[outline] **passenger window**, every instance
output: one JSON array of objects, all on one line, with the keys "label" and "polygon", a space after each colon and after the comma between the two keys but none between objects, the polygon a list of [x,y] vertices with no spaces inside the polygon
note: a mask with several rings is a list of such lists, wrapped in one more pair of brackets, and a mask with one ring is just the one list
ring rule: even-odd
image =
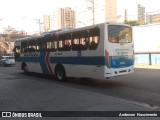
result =
[{"label": "passenger window", "polygon": [[72,39],[72,50],[74,51],[79,49],[79,34],[77,33],[73,33],[72,36],[73,36]]},{"label": "passenger window", "polygon": [[47,44],[46,46],[46,41],[44,37],[40,37],[42,38],[38,38],[37,41],[37,51],[42,51],[46,50]]},{"label": "passenger window", "polygon": [[47,41],[46,45],[47,43],[47,50],[51,50],[52,48],[52,39],[49,39],[48,37]]},{"label": "passenger window", "polygon": [[88,31],[84,31],[80,33],[80,45],[79,46],[81,50],[86,50],[88,47]]},{"label": "passenger window", "polygon": [[97,49],[100,37],[100,32],[99,28],[93,28],[95,29],[91,29],[89,32],[89,48],[90,50],[94,50]]},{"label": "passenger window", "polygon": [[21,44],[21,53],[23,53],[27,52],[27,41],[22,41]]},{"label": "passenger window", "polygon": [[47,44],[46,42],[47,47],[46,45],[48,51],[56,51],[57,49],[57,37],[55,35],[54,37],[48,38],[46,38]]},{"label": "passenger window", "polygon": [[65,42],[64,49],[67,51],[71,50],[71,35],[70,34],[66,34],[65,37]]},{"label": "passenger window", "polygon": [[36,52],[37,47],[36,49],[37,45],[36,39],[31,39],[33,40],[29,40],[28,43],[28,47],[27,52]]},{"label": "passenger window", "polygon": [[60,35],[58,38],[58,50],[63,51],[67,51],[71,50],[71,35],[69,34],[63,34],[65,35]]},{"label": "passenger window", "polygon": [[55,51],[57,50],[57,36],[53,36],[52,41],[52,50]]},{"label": "passenger window", "polygon": [[16,60],[19,56],[20,58],[20,46],[15,46],[13,51],[14,51],[15,58]]}]

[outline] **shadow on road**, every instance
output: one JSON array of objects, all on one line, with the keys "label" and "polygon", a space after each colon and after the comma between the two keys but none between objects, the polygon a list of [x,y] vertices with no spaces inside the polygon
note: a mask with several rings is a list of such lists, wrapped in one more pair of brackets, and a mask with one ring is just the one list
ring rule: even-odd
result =
[{"label": "shadow on road", "polygon": [[[41,74],[29,73],[25,76],[37,77],[35,78],[42,78],[40,79],[33,79],[36,80],[46,82],[50,82],[51,84],[54,83],[55,85],[55,82],[58,84],[70,86],[82,86],[80,87],[84,86],[97,88],[103,88],[114,89],[124,87],[128,85],[123,81],[117,80],[116,80],[113,78],[105,80],[101,80],[88,78],[76,78],[70,77],[65,80],[67,81],[58,81],[55,76],[43,75]],[[20,73],[21,75],[25,75],[24,73]]]}]

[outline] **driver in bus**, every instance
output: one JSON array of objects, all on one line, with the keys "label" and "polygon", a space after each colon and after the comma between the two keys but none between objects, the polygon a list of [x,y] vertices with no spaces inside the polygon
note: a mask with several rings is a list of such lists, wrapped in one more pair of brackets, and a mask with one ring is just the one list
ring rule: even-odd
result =
[{"label": "driver in bus", "polygon": [[117,41],[114,36],[111,36],[109,39],[110,42],[114,43],[118,42]]}]

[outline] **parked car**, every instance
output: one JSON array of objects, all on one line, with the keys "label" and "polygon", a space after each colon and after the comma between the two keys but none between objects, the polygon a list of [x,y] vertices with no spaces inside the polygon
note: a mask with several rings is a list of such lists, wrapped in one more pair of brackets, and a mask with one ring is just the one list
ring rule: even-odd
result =
[{"label": "parked car", "polygon": [[15,65],[15,61],[14,56],[2,56],[1,63],[5,66]]}]

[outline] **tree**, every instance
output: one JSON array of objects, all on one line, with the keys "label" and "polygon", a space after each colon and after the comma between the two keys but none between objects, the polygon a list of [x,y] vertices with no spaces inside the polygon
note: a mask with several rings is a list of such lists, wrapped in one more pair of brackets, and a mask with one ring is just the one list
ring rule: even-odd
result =
[{"label": "tree", "polygon": [[145,25],[145,23],[141,23],[136,20],[125,20],[124,23],[127,24],[131,25],[132,26],[136,26]]}]

